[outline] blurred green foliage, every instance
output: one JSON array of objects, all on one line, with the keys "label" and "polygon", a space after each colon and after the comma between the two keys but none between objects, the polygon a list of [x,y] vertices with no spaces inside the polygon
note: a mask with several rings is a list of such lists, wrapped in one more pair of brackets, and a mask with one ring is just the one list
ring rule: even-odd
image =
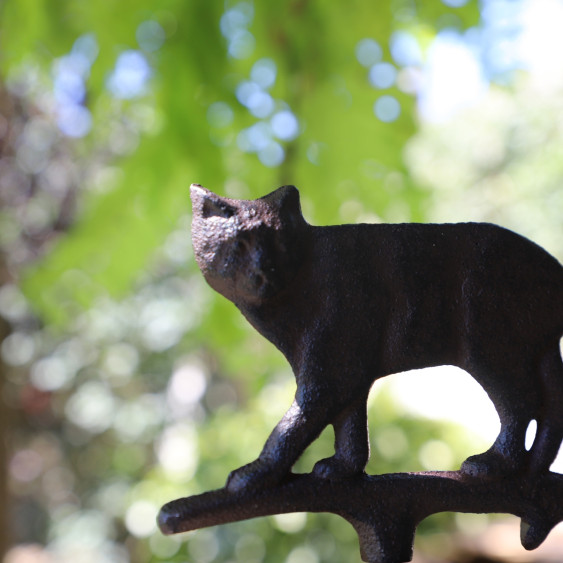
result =
[{"label": "blurred green foliage", "polygon": [[[424,50],[442,28],[465,29],[479,24],[479,5],[474,0],[456,8],[436,0],[423,2],[355,0],[340,4],[313,1],[216,3],[205,0],[147,2],[5,0],[1,6],[0,64],[6,124],[0,178],[16,178],[16,195],[3,196],[0,220],[4,268],[9,274],[0,293],[0,312],[11,328],[2,345],[5,401],[12,413],[9,487],[13,502],[14,541],[22,546],[35,543],[44,561],[114,563],[159,561],[328,563],[359,560],[356,534],[347,523],[331,515],[285,515],[194,532],[186,538],[164,538],[155,528],[156,510],[171,499],[222,486],[230,470],[255,458],[272,427],[290,404],[294,388],[293,377],[279,352],[248,328],[234,307],[206,287],[193,259],[189,237],[188,185],[193,181],[232,197],[258,197],[287,182],[300,186],[306,218],[316,224],[362,221],[452,220],[459,201],[479,219],[491,217],[501,223],[516,209],[509,202],[538,199],[529,181],[509,197],[488,182],[482,198],[491,207],[474,206],[472,185],[488,179],[497,183],[502,166],[519,166],[520,156],[499,159],[495,167],[468,159],[463,140],[485,148],[494,143],[486,133],[487,118],[473,115],[456,126],[455,144],[449,127],[420,127],[410,74],[421,67]],[[471,444],[459,427],[412,418],[383,391],[370,399],[372,450],[369,472],[457,468],[461,460],[484,444]],[[331,428],[300,459],[295,470],[306,471],[332,450]],[[369,81],[370,69],[380,61],[392,65],[397,78],[378,88]],[[561,210],[554,186],[560,166],[555,147],[542,184]],[[420,46],[420,58],[402,59],[393,50],[401,32]],[[454,519],[442,514],[422,524],[420,534],[455,529]],[[527,154],[535,136],[525,137],[519,155]],[[63,119],[69,107],[75,112],[69,124]],[[507,101],[518,99],[513,92],[504,92]]]},{"label": "blurred green foliage", "polygon": [[[122,294],[187,207],[187,185],[195,180],[213,189],[240,196],[258,196],[286,182],[301,186],[311,221],[338,222],[343,193],[385,218],[398,196],[406,203],[402,219],[422,219],[421,202],[425,196],[410,180],[402,160],[402,147],[415,130],[413,97],[394,86],[384,89],[401,103],[400,117],[390,124],[372,117],[374,101],[382,95],[367,83],[368,70],[357,61],[355,52],[360,39],[373,38],[381,48],[380,59],[392,63],[389,45],[393,34],[401,29],[414,35],[435,33],[449,13],[460,27],[477,23],[479,14],[474,1],[459,9],[448,8],[439,1],[425,3],[419,8],[382,1],[376,8],[364,1],[328,8],[318,2],[295,1],[273,6],[262,3],[236,3],[224,10],[218,3],[162,1],[156,10],[150,1],[135,4],[102,2],[88,8],[75,1],[60,2],[55,10],[47,3],[6,2],[4,6],[3,67],[8,75],[29,64],[48,70],[54,59],[71,53],[78,37],[94,33],[98,54],[86,81],[88,105],[96,125],[81,147],[84,152],[111,144],[111,137],[122,133],[118,126],[125,121],[139,121],[138,113],[151,113],[149,131],[138,138],[138,146],[123,159],[121,180],[107,193],[85,193],[83,211],[70,236],[62,238],[44,263],[40,262],[26,280],[26,291],[37,308],[55,322],[65,322],[75,314],[74,305],[85,306],[102,293]],[[237,87],[249,79],[254,64],[264,58],[273,62],[278,72],[270,93],[278,108],[288,107],[299,118],[299,137],[285,144],[286,158],[279,166],[263,166],[253,153],[240,151],[235,140],[241,130],[268,120],[256,118],[237,99]],[[166,37],[160,49],[144,53],[154,68],[147,97],[116,101],[105,85],[120,52],[139,48],[138,30],[143,21],[157,22]],[[216,102],[226,103],[233,115],[227,122],[209,123],[209,108]],[[63,274],[71,268],[85,273],[90,281],[79,288]],[[394,173],[399,180],[391,190],[384,180]],[[251,42],[252,54],[245,56],[244,40]],[[242,54],[236,51],[236,41],[242,42]],[[236,56],[226,56],[229,48]]]}]

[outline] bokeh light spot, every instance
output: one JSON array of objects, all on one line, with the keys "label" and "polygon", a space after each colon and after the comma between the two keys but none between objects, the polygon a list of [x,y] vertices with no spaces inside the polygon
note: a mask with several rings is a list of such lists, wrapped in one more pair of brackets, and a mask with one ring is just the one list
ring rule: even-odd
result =
[{"label": "bokeh light spot", "polygon": [[374,439],[375,444],[378,451],[387,461],[396,461],[405,455],[408,451],[408,439],[403,430],[398,426],[389,426],[378,431]]},{"label": "bokeh light spot", "polygon": [[21,320],[28,312],[27,302],[23,294],[17,286],[10,283],[8,283],[0,287],[0,313],[4,318],[14,322]]},{"label": "bokeh light spot", "polygon": [[266,555],[266,547],[263,539],[259,536],[255,534],[245,534],[238,539],[235,546],[235,553],[238,561],[246,563],[261,563]]},{"label": "bokeh light spot", "polygon": [[247,104],[250,113],[256,117],[261,118],[268,117],[272,112],[274,108],[274,102],[271,96],[267,93],[261,90],[258,90],[249,97]]},{"label": "bokeh light spot", "polygon": [[90,130],[92,126],[92,117],[88,109],[79,105],[65,105],[60,108],[58,112],[57,124],[62,133],[70,137],[77,138],[84,137]]},{"label": "bokeh light spot", "polygon": [[238,30],[229,43],[228,50],[229,55],[237,59],[246,59],[253,53],[255,46],[255,38],[248,30]]},{"label": "bokeh light spot", "polygon": [[256,83],[252,81],[242,81],[237,87],[236,92],[236,96],[239,102],[243,105],[248,108],[251,97],[255,94],[261,91],[260,86]]},{"label": "bokeh light spot", "polygon": [[173,415],[179,418],[188,414],[192,411],[194,406],[201,400],[205,393],[207,388],[207,379],[205,374],[201,368],[197,365],[187,364],[180,367],[174,371],[169,381],[167,392],[167,401]]},{"label": "bokeh light spot", "polygon": [[276,113],[271,120],[272,131],[275,136],[281,140],[290,141],[296,138],[299,133],[299,123],[295,115],[290,110],[286,110]]},{"label": "bokeh light spot", "polygon": [[143,328],[143,342],[148,349],[155,351],[162,351],[168,349],[179,341],[184,333],[195,321],[195,309],[186,302],[171,297],[151,300],[144,305],[140,314],[141,324]]},{"label": "bokeh light spot", "polygon": [[13,332],[4,339],[1,346],[2,358],[7,365],[18,366],[24,365],[32,359],[35,352],[35,342],[33,337],[23,332]]},{"label": "bokeh light spot", "polygon": [[198,530],[190,539],[188,546],[188,550],[192,560],[198,563],[210,563],[215,560],[219,552],[219,543],[214,532],[210,530]]},{"label": "bokeh light spot", "polygon": [[74,43],[71,52],[74,54],[78,54],[83,56],[92,64],[96,59],[98,55],[99,51],[99,47],[96,39],[94,33],[88,33],[79,37]]},{"label": "bokeh light spot", "polygon": [[9,464],[10,475],[14,479],[21,482],[30,482],[36,479],[42,472],[44,468],[44,462],[42,456],[37,452],[35,450],[26,448],[18,451],[14,454]]},{"label": "bokeh light spot", "polygon": [[431,440],[422,445],[419,451],[419,459],[425,470],[451,470],[454,460],[454,456],[450,447],[444,442],[440,440]]},{"label": "bokeh light spot", "polygon": [[65,406],[65,411],[70,421],[79,426],[93,433],[101,433],[111,426],[116,408],[116,400],[106,386],[96,381],[90,381],[85,383],[70,397]]},{"label": "bokeh light spot", "polygon": [[309,145],[307,152],[307,157],[310,162],[318,167],[321,163],[322,154],[327,151],[327,144],[318,142],[314,142]]},{"label": "bokeh light spot", "polygon": [[311,548],[306,546],[300,546],[293,549],[290,553],[285,563],[319,563],[319,557],[315,551]]},{"label": "bokeh light spot", "polygon": [[70,381],[72,375],[67,365],[62,359],[54,356],[41,359],[32,366],[30,377],[31,381],[36,388],[43,391],[54,391],[61,388]]},{"label": "bokeh light spot", "polygon": [[165,415],[165,407],[163,399],[158,400],[158,396],[147,394],[136,400],[131,400],[121,405],[117,411],[114,418],[114,427],[122,442],[132,442],[150,440],[154,437],[152,430],[162,423]]},{"label": "bokeh light spot", "polygon": [[265,147],[258,152],[258,156],[260,161],[266,166],[271,167],[275,167],[280,165],[284,161],[285,157],[285,152],[283,148],[278,142],[272,141]]},{"label": "bokeh light spot", "polygon": [[141,538],[150,536],[156,529],[156,519],[158,512],[158,507],[153,503],[146,500],[137,500],[128,509],[125,515],[125,524],[129,532],[135,536]]},{"label": "bokeh light spot", "polygon": [[[59,104],[78,104],[84,101],[86,93],[86,88],[80,72],[70,68],[65,68],[62,64],[56,73],[54,80],[54,88],[55,98]],[[79,58],[75,56],[74,58]]]},{"label": "bokeh light spot", "polygon": [[381,46],[374,40],[370,38],[365,38],[358,42],[356,49],[356,58],[362,65],[368,68],[372,66],[381,60],[383,53]]},{"label": "bokeh light spot", "polygon": [[141,52],[134,50],[129,50],[120,54],[118,58],[114,69],[107,82],[107,86],[110,91],[116,98],[123,99],[130,99],[145,94],[147,82],[151,75],[151,69],[145,57]]},{"label": "bokeh light spot", "polygon": [[180,481],[184,481],[194,476],[199,458],[199,451],[197,443],[197,435],[195,431],[192,427],[185,424],[177,424],[166,429],[158,440],[156,449],[159,462],[166,474],[171,480]]},{"label": "bokeh light spot", "polygon": [[467,4],[468,0],[442,0],[443,4],[450,7],[457,8],[463,7],[466,3]]},{"label": "bokeh light spot", "polygon": [[252,21],[254,13],[254,9],[251,3],[246,2],[242,2],[228,10],[221,16],[220,23],[220,28],[222,33],[227,39],[231,40],[235,37],[237,33],[246,29]]},{"label": "bokeh light spot", "polygon": [[410,33],[403,31],[398,31],[392,34],[390,42],[390,48],[391,54],[396,63],[401,66],[414,66],[422,64],[423,58],[422,51],[416,38]]},{"label": "bokeh light spot", "polygon": [[166,34],[162,26],[157,22],[152,20],[144,21],[137,27],[136,34],[137,42],[142,50],[148,52],[153,52],[158,50],[163,44],[166,38]]},{"label": "bokeh light spot", "polygon": [[234,116],[233,110],[231,108],[226,102],[215,102],[209,106],[207,113],[207,119],[210,126],[217,128],[223,128],[228,126],[232,123]]},{"label": "bokeh light spot", "polygon": [[150,550],[157,557],[164,560],[168,560],[174,556],[180,549],[182,545],[181,540],[177,537],[164,536],[161,534],[154,534],[149,539]]},{"label": "bokeh light spot", "polygon": [[252,67],[250,76],[252,80],[262,88],[267,89],[273,86],[275,82],[277,73],[277,68],[275,63],[272,59],[264,58],[257,61]]},{"label": "bokeh light spot", "polygon": [[270,126],[263,122],[259,122],[242,131],[238,136],[237,141],[239,148],[245,152],[257,152],[265,149],[272,141],[272,134]]},{"label": "bokeh light spot", "polygon": [[400,104],[397,99],[392,96],[386,95],[379,98],[374,105],[374,112],[377,118],[386,123],[393,122],[399,117],[401,110]]},{"label": "bokeh light spot", "polygon": [[392,64],[383,62],[373,65],[369,72],[369,80],[373,87],[384,89],[391,87],[395,82],[397,75],[397,69]]},{"label": "bokeh light spot", "polygon": [[117,381],[127,381],[137,368],[139,361],[139,354],[136,348],[130,344],[122,342],[108,347],[103,361],[104,370],[108,372],[111,377]]}]

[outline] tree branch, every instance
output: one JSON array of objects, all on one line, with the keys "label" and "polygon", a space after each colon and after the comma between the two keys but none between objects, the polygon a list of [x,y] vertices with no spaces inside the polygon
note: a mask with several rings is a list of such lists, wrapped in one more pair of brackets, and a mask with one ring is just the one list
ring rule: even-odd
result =
[{"label": "tree branch", "polygon": [[428,472],[424,473],[406,473],[371,476],[365,475],[332,481],[309,474],[299,475],[292,474],[280,485],[266,489],[248,490],[232,493],[224,488],[194,496],[175,500],[163,506],[158,517],[159,527],[165,535],[262,516],[293,512],[329,512],[341,516],[353,525],[359,536],[362,560],[371,563],[403,563],[412,560],[415,530],[420,521],[434,513],[446,511],[481,513],[511,513],[521,518],[521,543],[527,550],[535,549],[543,542],[553,527],[563,520],[563,474],[547,473],[536,477],[516,476],[493,480],[467,476],[459,472]]}]

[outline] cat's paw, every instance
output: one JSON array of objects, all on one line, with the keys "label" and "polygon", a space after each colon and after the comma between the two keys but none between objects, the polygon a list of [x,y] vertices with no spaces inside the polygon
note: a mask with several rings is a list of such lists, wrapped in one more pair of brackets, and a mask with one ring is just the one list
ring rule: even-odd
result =
[{"label": "cat's paw", "polygon": [[516,473],[520,468],[518,464],[513,460],[503,455],[496,451],[491,449],[481,454],[471,456],[462,463],[460,470],[464,474],[475,477],[481,477],[492,478],[501,477]]},{"label": "cat's paw", "polygon": [[259,460],[256,460],[231,472],[228,477],[225,487],[230,492],[239,492],[243,490],[257,490],[266,488],[277,484],[281,481],[283,476]]},{"label": "cat's paw", "polygon": [[320,460],[316,463],[313,469],[313,474],[318,477],[331,480],[336,480],[363,473],[362,469],[355,468],[345,461],[334,456]]}]

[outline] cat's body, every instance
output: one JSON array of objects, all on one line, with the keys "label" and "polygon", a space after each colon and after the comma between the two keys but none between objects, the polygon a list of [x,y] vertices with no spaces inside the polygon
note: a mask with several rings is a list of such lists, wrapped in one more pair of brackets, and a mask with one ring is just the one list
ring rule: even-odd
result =
[{"label": "cat's body", "polygon": [[[234,490],[246,485],[279,481],[285,475],[308,444],[330,423],[335,429],[335,456],[317,463],[314,471],[329,478],[362,471],[369,456],[366,419],[366,401],[372,383],[383,376],[410,369],[449,364],[464,368],[486,389],[499,414],[502,426],[500,436],[489,451],[466,460],[462,469],[469,473],[494,475],[509,471],[546,471],[556,456],[563,434],[563,365],[558,345],[563,332],[563,267],[540,247],[520,236],[494,225],[473,223],[436,225],[408,224],[352,225],[317,227],[307,224],[301,215],[297,190],[289,185],[255,201],[225,199],[196,186],[191,189],[194,206],[193,240],[197,261],[210,285],[234,302],[253,326],[281,350],[291,365],[297,380],[296,400],[269,438],[258,460],[232,473],[228,486]],[[524,438],[529,422],[538,420],[537,436],[530,454],[524,449]]]}]

